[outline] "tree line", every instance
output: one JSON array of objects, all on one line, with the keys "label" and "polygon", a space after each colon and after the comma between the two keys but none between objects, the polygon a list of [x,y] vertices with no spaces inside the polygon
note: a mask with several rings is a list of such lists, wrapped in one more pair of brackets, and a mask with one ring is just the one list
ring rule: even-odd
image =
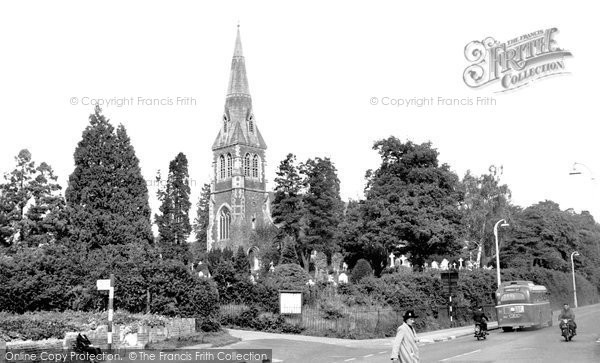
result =
[{"label": "tree line", "polygon": [[[340,197],[340,179],[332,159],[318,157],[299,162],[294,154],[287,155],[277,168],[271,208],[275,226],[259,228],[250,234],[251,243],[261,244],[262,266],[297,263],[307,271],[316,267],[323,270],[343,259],[352,269],[361,258],[367,261],[377,276],[386,268],[389,253],[404,254],[418,271],[431,260],[468,258],[470,252],[476,252],[483,267],[495,263],[494,223],[503,217],[512,226],[501,231],[500,259],[502,267],[525,268],[539,267],[563,271],[568,271],[570,254],[577,249],[581,255],[575,259],[576,269],[593,283],[600,282],[600,228],[589,213],[561,209],[553,201],[546,201],[524,208],[512,204],[510,188],[501,182],[502,167],[491,166],[485,175],[475,175],[468,171],[461,179],[447,164],[440,163],[438,152],[430,142],[419,144],[390,137],[375,142],[372,149],[381,156],[378,169],[365,171],[364,199],[345,201]],[[74,153],[75,168],[69,178],[64,196],[51,167],[45,163],[37,164],[26,149],[18,153],[14,170],[5,174],[0,189],[0,244],[7,255],[28,248],[59,244],[89,254],[118,246],[129,250],[133,246],[147,248],[157,259],[178,261],[184,266],[196,266],[199,261],[206,260],[206,235],[209,217],[210,185],[204,183],[193,220],[190,224],[191,194],[187,157],[181,152],[170,162],[166,181],[157,173],[159,210],[153,217],[159,236],[153,237],[147,185],[141,174],[138,157],[122,124],[115,128],[96,107]],[[196,243],[187,244],[191,233]]]}]

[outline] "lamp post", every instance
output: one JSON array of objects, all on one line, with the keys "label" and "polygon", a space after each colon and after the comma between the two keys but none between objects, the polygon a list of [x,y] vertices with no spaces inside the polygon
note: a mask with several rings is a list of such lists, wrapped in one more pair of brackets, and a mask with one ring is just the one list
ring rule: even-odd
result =
[{"label": "lamp post", "polygon": [[498,233],[498,225],[502,222],[501,226],[504,227],[509,226],[505,219],[501,219],[495,223],[494,228],[495,243],[496,249],[496,259],[497,281],[498,287],[499,289],[501,283],[500,270],[499,252]]},{"label": "lamp post", "polygon": [[[595,183],[595,177],[593,171],[586,165],[582,163],[574,162],[570,172],[569,171],[569,175],[579,175],[583,174],[579,167],[577,166],[580,166],[586,169],[589,174],[590,178],[591,181]],[[600,256],[600,244],[598,240],[596,242],[597,251]]]},{"label": "lamp post", "polygon": [[573,261],[574,256],[579,256],[580,254],[576,251],[575,251],[571,253],[572,274],[573,281],[574,297],[574,305],[576,309],[578,306],[576,291],[576,285],[574,267],[574,259]]},{"label": "lamp post", "polygon": [[590,175],[591,180],[594,181],[595,181],[595,177],[591,169],[586,165],[581,163],[575,162],[574,163],[569,174],[570,175],[581,175],[582,173],[578,166],[584,167]]}]

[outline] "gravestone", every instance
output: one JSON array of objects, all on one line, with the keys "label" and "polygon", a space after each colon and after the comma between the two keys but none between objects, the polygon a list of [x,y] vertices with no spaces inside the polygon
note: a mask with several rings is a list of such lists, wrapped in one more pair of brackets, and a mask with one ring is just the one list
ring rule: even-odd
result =
[{"label": "gravestone", "polygon": [[447,259],[443,259],[440,265],[440,269],[444,270],[448,270],[449,268],[449,261]]}]

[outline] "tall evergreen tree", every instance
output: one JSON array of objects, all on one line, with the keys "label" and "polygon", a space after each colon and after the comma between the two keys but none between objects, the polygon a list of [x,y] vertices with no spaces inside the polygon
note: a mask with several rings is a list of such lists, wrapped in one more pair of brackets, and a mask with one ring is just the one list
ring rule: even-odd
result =
[{"label": "tall evergreen tree", "polygon": [[288,154],[284,160],[280,164],[276,173],[274,195],[274,199],[272,205],[272,216],[275,224],[287,235],[292,237],[297,240],[300,238],[302,229],[304,212],[302,191],[303,185],[303,179],[296,163],[296,156],[292,154]]},{"label": "tall evergreen tree", "polygon": [[293,238],[288,235],[283,241],[283,247],[280,259],[279,264],[298,264],[298,255],[297,257],[295,242]]},{"label": "tall evergreen tree", "polygon": [[247,275],[250,271],[250,262],[248,257],[245,252],[243,247],[239,246],[234,259],[234,265],[235,269],[238,274]]},{"label": "tall evergreen tree", "polygon": [[368,245],[360,239],[363,233],[364,222],[362,214],[362,205],[365,201],[360,201],[350,200],[346,206],[342,220],[339,227],[340,233],[340,240],[339,244],[341,248],[346,262],[350,269],[353,268],[357,261],[362,258],[367,258],[372,265],[378,265],[380,261],[375,261],[371,258],[377,258],[377,254],[371,257],[367,250]]},{"label": "tall evergreen tree", "polygon": [[162,203],[159,209],[162,215],[155,215],[155,220],[158,227],[160,242],[164,244],[180,245],[185,243],[191,231],[191,227],[189,219],[189,211],[191,204],[189,197],[190,192],[188,168],[188,162],[186,157],[183,153],[179,153],[174,160],[170,161],[168,177],[163,190],[161,187],[157,193],[158,198]]},{"label": "tall evergreen tree", "polygon": [[196,242],[203,246],[204,250],[206,250],[207,237],[207,233],[209,222],[209,208],[210,204],[211,188],[210,184],[205,183],[202,188],[199,200],[198,199],[196,218],[194,219],[193,230],[196,238]]},{"label": "tall evergreen tree", "polygon": [[146,182],[141,173],[139,163],[124,127],[120,125],[116,131],[102,113],[100,108],[96,107],[74,153],[75,168],[69,179],[69,183],[66,192],[66,199],[70,222],[70,231],[73,241],[91,247],[145,242],[152,243],[153,239],[150,218],[151,213],[148,201],[148,192]]},{"label": "tall evergreen tree", "polygon": [[25,241],[30,245],[34,246],[59,239],[64,235],[66,222],[64,211],[64,199],[60,193],[61,187],[58,183],[51,167],[43,161],[38,167],[27,149],[20,151],[15,160],[17,165],[13,171],[5,175],[5,183],[0,184],[0,244],[8,245],[13,241],[19,243]]},{"label": "tall evergreen tree", "polygon": [[462,213],[458,208],[463,199],[463,194],[459,187],[457,175],[451,171],[448,165],[438,163],[438,152],[428,143],[418,145],[409,141],[404,143],[394,137],[375,142],[374,147],[379,153],[383,162],[377,170],[367,172],[366,200],[364,204],[365,233],[362,238],[364,242],[370,244],[373,251],[378,251],[383,263],[373,267],[378,274],[384,266],[385,255],[392,251],[409,254],[409,259],[415,268],[420,269],[428,257],[435,254],[453,254],[461,248],[457,241],[462,234]]},{"label": "tall evergreen tree", "polygon": [[314,250],[325,253],[329,259],[337,251],[338,227],[343,215],[343,204],[340,197],[340,182],[337,176],[336,168],[329,158],[318,158],[310,159],[301,167],[305,177],[304,183],[306,192],[303,198],[303,203],[306,214],[306,232],[304,238],[300,240],[300,251],[303,261]]}]

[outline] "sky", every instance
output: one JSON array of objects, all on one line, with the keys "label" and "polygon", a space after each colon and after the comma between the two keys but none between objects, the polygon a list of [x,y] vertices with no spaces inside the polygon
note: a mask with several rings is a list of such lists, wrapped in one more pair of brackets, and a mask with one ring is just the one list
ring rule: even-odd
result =
[{"label": "sky", "polygon": [[[591,174],[600,175],[597,117],[600,52],[593,8],[581,2],[529,1],[480,2],[472,1],[363,1],[221,1],[217,2],[89,1],[38,2],[24,1],[0,3],[0,174],[14,169],[14,158],[23,147],[31,150],[34,160],[50,163],[64,188],[73,169],[73,153],[96,102],[103,102],[103,111],[115,125],[122,123],[129,133],[150,191],[152,209],[157,210],[156,185],[152,183],[158,168],[166,174],[169,162],[181,151],[188,157],[193,200],[196,204],[202,185],[211,179],[212,145],[221,123],[237,24],[240,28],[256,123],[267,144],[267,177],[272,189],[276,166],[291,152],[301,161],[315,157],[330,157],[337,167],[343,199],[362,199],[366,170],[378,168],[379,158],[372,146],[375,141],[392,136],[419,143],[430,141],[439,152],[439,159],[462,177],[468,169],[477,174],[486,173],[490,165],[503,165],[502,181],[510,186],[513,202],[524,207],[549,198],[565,209],[587,210],[600,219],[600,187]],[[516,90],[501,93],[499,83],[475,89],[466,86],[462,74],[469,64],[463,53],[468,42],[493,37],[501,43],[541,29],[556,28],[555,43],[574,55],[564,59],[565,73],[539,80]],[[433,99],[431,103],[419,107],[394,100]],[[582,175],[568,175],[574,162],[584,164]],[[477,96],[492,101],[487,105],[476,105]],[[461,105],[459,101],[472,100],[474,105]]]}]

